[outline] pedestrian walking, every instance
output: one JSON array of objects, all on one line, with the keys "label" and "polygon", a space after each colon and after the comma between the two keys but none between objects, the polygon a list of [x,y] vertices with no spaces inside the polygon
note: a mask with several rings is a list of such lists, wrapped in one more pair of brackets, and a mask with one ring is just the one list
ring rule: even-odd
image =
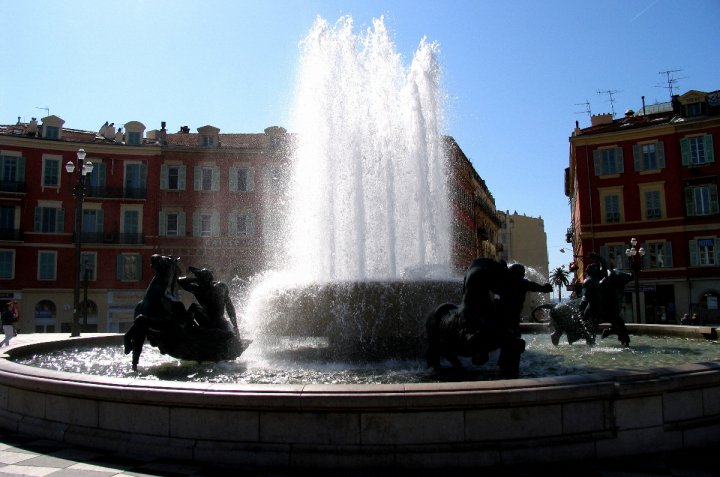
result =
[{"label": "pedestrian walking", "polygon": [[16,322],[16,316],[13,310],[13,304],[9,301],[5,306],[5,307],[0,316],[0,323],[2,324],[3,332],[5,336],[4,340],[0,344],[0,348],[4,345],[10,346],[10,341],[15,335],[14,323]]}]

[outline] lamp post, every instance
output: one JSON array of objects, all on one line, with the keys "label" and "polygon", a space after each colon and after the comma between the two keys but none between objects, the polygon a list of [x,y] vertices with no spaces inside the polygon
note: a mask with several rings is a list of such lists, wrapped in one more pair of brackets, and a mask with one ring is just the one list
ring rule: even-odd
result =
[{"label": "lamp post", "polygon": [[637,245],[638,243],[636,238],[632,238],[630,241],[631,248],[626,249],[625,253],[628,259],[631,268],[633,272],[634,280],[635,306],[635,322],[639,323],[641,318],[640,311],[640,306],[639,273],[642,267],[642,261],[646,251],[641,246],[638,250]]},{"label": "lamp post", "polygon": [[86,152],[82,148],[77,151],[77,166],[71,161],[66,162],[65,169],[70,177],[77,168],[80,173],[78,181],[73,188],[73,196],[75,199],[75,222],[74,226],[75,244],[75,262],[74,285],[73,308],[73,320],[71,330],[71,337],[76,337],[80,336],[80,281],[81,259],[82,227],[83,202],[87,192],[85,181],[87,175],[91,173],[93,169],[93,165],[90,161],[85,162]]}]

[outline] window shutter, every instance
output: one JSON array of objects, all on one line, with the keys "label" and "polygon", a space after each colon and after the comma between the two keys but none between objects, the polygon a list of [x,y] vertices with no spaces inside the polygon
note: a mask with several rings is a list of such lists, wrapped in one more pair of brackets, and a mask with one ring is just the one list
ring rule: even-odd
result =
[{"label": "window shutter", "polygon": [[633,154],[634,170],[637,171],[641,171],[642,169],[642,153],[641,146],[638,144],[634,144],[633,147]]},{"label": "window shutter", "polygon": [[123,277],[124,263],[124,258],[122,254],[118,254],[116,258],[116,279],[119,280],[123,280],[124,276]]},{"label": "window shutter", "polygon": [[699,266],[698,247],[697,240],[691,240],[690,239],[689,244],[690,266]]},{"label": "window shutter", "polygon": [[716,237],[713,242],[713,246],[715,253],[715,264],[716,266],[720,266],[720,240]]},{"label": "window shutter", "polygon": [[255,235],[255,214],[251,213],[250,212],[247,216],[247,226],[248,232],[246,236],[251,237]]},{"label": "window shutter", "polygon": [[159,235],[162,236],[167,236],[167,220],[166,213],[162,211],[160,211],[159,216]]},{"label": "window shutter", "polygon": [[238,167],[236,166],[232,166],[229,170],[229,191],[233,192],[237,192],[238,190],[237,177],[238,171]]},{"label": "window shutter", "polygon": [[706,161],[704,162],[709,163],[714,162],[714,158],[713,141],[711,133],[704,136],[704,148]]},{"label": "window shutter", "polygon": [[672,242],[668,241],[667,240],[664,244],[663,248],[664,252],[663,255],[665,267],[673,267]]},{"label": "window shutter", "polygon": [[237,234],[237,213],[231,213],[229,214],[228,215],[228,235],[231,236],[236,236]]},{"label": "window shutter", "polygon": [[216,166],[212,168],[212,173],[211,190],[215,192],[219,191],[220,187],[220,172],[219,167]]},{"label": "window shutter", "polygon": [[254,190],[255,176],[255,172],[254,168],[248,168],[247,177],[247,192],[253,192]]},{"label": "window shutter", "polygon": [[683,138],[680,142],[681,150],[681,161],[682,165],[686,166],[690,165],[690,153],[689,142],[687,138]]},{"label": "window shutter", "polygon": [[214,212],[211,217],[211,236],[216,237],[220,236],[220,232],[219,215],[217,212]]},{"label": "window shutter", "polygon": [[97,228],[96,232],[98,232],[102,233],[104,230],[104,211],[101,209],[97,211],[96,220],[97,218],[96,224]]},{"label": "window shutter", "polygon": [[200,236],[200,213],[196,211],[197,212],[193,212],[192,217],[192,235],[196,237]]},{"label": "window shutter", "polygon": [[186,234],[186,220],[185,213],[186,212],[182,211],[178,213],[178,236],[185,236]]},{"label": "window shutter", "polygon": [[615,149],[615,156],[616,172],[619,173],[624,173],[624,162],[623,149],[619,147]]},{"label": "window shutter", "polygon": [[140,171],[140,186],[143,190],[147,188],[147,168],[146,164],[140,164],[139,173]]},{"label": "window shutter", "polygon": [[662,169],[666,167],[665,158],[664,148],[664,144],[661,140],[656,143],[656,156],[657,164],[658,168]]},{"label": "window shutter", "polygon": [[18,160],[17,165],[18,163],[17,177],[16,181],[21,182],[25,182],[25,168],[26,160],[25,156],[21,156]]},{"label": "window shutter", "polygon": [[202,168],[199,166],[195,166],[194,169],[194,190],[196,191],[200,191],[202,187]]},{"label": "window shutter", "polygon": [[694,216],[695,212],[693,192],[693,187],[685,187],[685,194],[686,210],[687,216]]},{"label": "window shutter", "polygon": [[598,176],[602,175],[603,171],[601,169],[601,163],[602,165],[600,151],[596,149],[596,150],[593,151],[593,159],[594,163],[595,175]]},{"label": "window shutter", "polygon": [[64,231],[64,216],[65,210],[62,208],[58,208],[60,209],[56,209],[56,233],[63,233]]},{"label": "window shutter", "polygon": [[710,209],[711,213],[716,214],[720,211],[718,200],[718,195],[717,184],[710,184],[708,185],[710,200]]},{"label": "window shutter", "polygon": [[185,190],[186,188],[186,166],[183,165],[178,167],[178,186],[179,190]]},{"label": "window shutter", "polygon": [[41,207],[37,207],[35,208],[34,221],[34,229],[32,229],[36,232],[40,232],[41,230],[41,219],[42,209]]},{"label": "window shutter", "polygon": [[160,190],[167,190],[169,185],[169,181],[168,178],[169,174],[168,167],[166,164],[162,164],[161,167],[160,188]]}]

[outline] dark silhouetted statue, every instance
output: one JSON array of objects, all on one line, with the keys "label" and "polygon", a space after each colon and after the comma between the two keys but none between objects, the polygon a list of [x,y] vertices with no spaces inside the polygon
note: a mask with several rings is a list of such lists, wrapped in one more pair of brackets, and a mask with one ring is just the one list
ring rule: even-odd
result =
[{"label": "dark silhouetted statue", "polygon": [[[134,323],[124,336],[125,354],[132,352],[132,367],[136,370],[145,340],[165,354],[184,360],[209,361],[231,360],[237,358],[249,345],[251,341],[238,338],[235,310],[230,299],[228,288],[223,282],[214,281],[211,271],[189,267],[194,277],[178,277],[178,264],[179,258],[154,254],[150,260],[154,273],[143,299],[136,307]],[[182,302],[177,299],[177,289],[178,285],[191,292],[199,300],[186,310]],[[227,310],[230,322],[223,316]]]},{"label": "dark silhouetted statue", "polygon": [[550,310],[550,324],[553,329],[551,339],[554,345],[558,345],[560,338],[565,334],[570,344],[582,339],[589,345],[593,345],[601,323],[609,323],[610,327],[602,333],[603,338],[617,333],[619,342],[624,346],[629,346],[630,338],[622,314],[622,303],[625,286],[632,280],[633,275],[617,270],[608,270],[605,262],[598,254],[592,253],[591,258],[592,262],[587,265],[585,272],[587,276],[583,283],[581,297],[573,300],[555,305],[546,304],[536,307],[533,311],[544,308]]},{"label": "dark silhouetted statue", "polygon": [[[489,358],[488,352],[500,349],[503,359],[498,362],[503,376],[507,378],[517,377],[520,355],[525,351],[525,342],[519,336],[519,326],[513,326],[514,318],[510,318],[519,305],[521,310],[526,291],[510,290],[514,286],[522,287],[512,278],[505,262],[486,258],[478,258],[471,263],[465,273],[462,300],[460,304],[446,303],[439,306],[427,316],[426,327],[428,342],[427,362],[430,367],[439,368],[441,358],[448,360],[455,369],[462,370],[463,366],[458,357],[471,357],[474,365],[484,364]],[[505,293],[505,303],[501,296]]]}]

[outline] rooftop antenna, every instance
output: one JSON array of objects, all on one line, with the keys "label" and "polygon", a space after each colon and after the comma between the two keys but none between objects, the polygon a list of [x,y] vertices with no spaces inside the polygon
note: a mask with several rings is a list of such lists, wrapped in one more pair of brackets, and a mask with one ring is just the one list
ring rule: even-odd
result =
[{"label": "rooftop antenna", "polygon": [[679,80],[687,77],[677,78],[672,74],[682,71],[680,68],[675,70],[660,71],[658,74],[666,76],[666,84],[662,84],[656,85],[658,87],[667,88],[669,92],[670,98],[672,102],[673,92],[680,89],[674,84]]},{"label": "rooftop antenna", "polygon": [[34,107],[37,109],[46,110],[47,114],[45,115],[48,116],[50,115],[50,111],[49,107]]},{"label": "rooftop antenna", "polygon": [[583,103],[575,103],[576,107],[577,106],[585,105],[585,111],[580,111],[574,113],[576,114],[587,114],[590,118],[592,115],[590,106],[590,102],[586,99],[587,100]]},{"label": "rooftop antenna", "polygon": [[614,118],[615,117],[614,104],[615,100],[613,96],[615,94],[620,92],[622,91],[616,90],[608,90],[604,91],[598,90],[597,93],[599,95],[604,94],[608,94],[609,98],[609,101],[611,104],[612,117]]}]

